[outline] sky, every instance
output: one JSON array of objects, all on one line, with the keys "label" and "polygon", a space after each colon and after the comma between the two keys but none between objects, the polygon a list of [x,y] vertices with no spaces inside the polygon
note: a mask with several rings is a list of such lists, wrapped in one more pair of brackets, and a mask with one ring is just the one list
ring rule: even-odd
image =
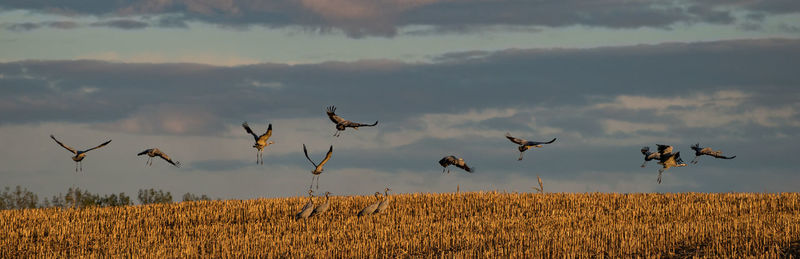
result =
[{"label": "sky", "polygon": [[[800,133],[800,2],[792,0],[754,1],[679,0],[663,1],[598,0],[521,1],[449,0],[280,0],[276,1],[140,0],[37,1],[15,0],[0,2],[0,138],[4,147],[0,161],[0,187],[21,185],[45,198],[75,186],[102,194],[125,192],[134,196],[138,189],[154,188],[172,192],[176,198],[187,192],[228,199],[304,196],[313,168],[303,155],[302,144],[308,145],[310,157],[318,162],[332,144],[333,156],[321,176],[319,193],[329,191],[337,195],[367,195],[390,186],[396,193],[470,191],[531,192],[541,176],[546,192],[795,192],[800,184],[794,153]],[[673,144],[687,163],[695,157],[689,146],[697,142],[738,158],[726,161],[705,157],[696,165],[667,170],[662,185],[656,182],[658,166],[653,162],[643,169],[640,147]],[[264,150],[264,165],[257,165],[253,140],[240,125],[245,121],[259,134],[273,123],[273,144]],[[381,122],[375,128],[348,129],[338,139],[324,109],[332,104],[343,118],[364,123]],[[112,139],[110,145],[88,153],[81,172],[75,173],[71,154],[48,137],[52,134],[71,147],[85,149]],[[526,152],[521,162],[515,145],[503,137],[507,133],[526,139],[544,141],[557,138],[555,143]],[[457,155],[477,169],[473,175],[456,169],[443,175],[437,161],[446,155]],[[136,153],[155,146],[183,164],[179,169],[157,159],[151,167]]]}]

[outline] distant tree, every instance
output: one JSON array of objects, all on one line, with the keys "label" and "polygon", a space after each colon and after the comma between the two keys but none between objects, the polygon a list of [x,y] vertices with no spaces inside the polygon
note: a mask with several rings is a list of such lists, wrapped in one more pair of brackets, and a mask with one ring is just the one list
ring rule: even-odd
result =
[{"label": "distant tree", "polygon": [[25,188],[24,189],[20,186],[16,186],[13,192],[9,187],[5,187],[3,192],[0,195],[0,209],[16,209],[37,208],[38,200],[38,196]]},{"label": "distant tree", "polygon": [[190,193],[187,193],[183,195],[183,201],[209,201],[211,200],[207,195],[203,194],[200,196]]},{"label": "distant tree", "polygon": [[170,192],[166,192],[166,193],[161,190],[156,191],[152,188],[150,189],[140,189],[138,193],[138,199],[141,204],[166,203],[170,203],[174,201]]}]

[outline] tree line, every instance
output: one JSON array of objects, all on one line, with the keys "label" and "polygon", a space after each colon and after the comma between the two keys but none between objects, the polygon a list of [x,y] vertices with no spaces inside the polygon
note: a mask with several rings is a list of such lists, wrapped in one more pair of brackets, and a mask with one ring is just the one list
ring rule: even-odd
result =
[{"label": "tree line", "polygon": [[[5,187],[2,193],[0,193],[0,210],[13,209],[48,208],[56,207],[67,208],[77,208],[98,207],[121,206],[134,205],[133,199],[123,192],[116,194],[101,195],[77,188],[70,187],[64,194],[60,193],[49,198],[44,197],[40,203],[38,195],[21,186],[17,186],[13,190],[9,187]],[[171,193],[151,188],[149,189],[139,189],[137,197],[139,204],[172,203],[174,201]],[[199,195],[187,193],[182,196],[182,201],[205,201],[212,200],[206,194]]]}]

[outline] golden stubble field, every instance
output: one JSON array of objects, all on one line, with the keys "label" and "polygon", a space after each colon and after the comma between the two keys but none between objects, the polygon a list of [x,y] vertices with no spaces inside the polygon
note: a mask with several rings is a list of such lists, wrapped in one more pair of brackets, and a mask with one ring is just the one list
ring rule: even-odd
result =
[{"label": "golden stubble field", "polygon": [[[318,217],[296,221],[293,217],[307,201],[308,197],[195,202],[106,208],[9,210],[0,212],[0,257],[151,256],[159,257],[211,256],[216,257],[426,257],[489,257],[687,257],[798,257],[800,253],[800,193],[768,194],[733,193],[715,194],[688,193],[672,194],[544,194],[484,192],[479,193],[409,194],[391,195],[392,206],[386,213],[362,218],[355,217],[362,208],[375,201],[375,196],[331,197],[331,210]],[[314,198],[317,203],[325,198]]]}]

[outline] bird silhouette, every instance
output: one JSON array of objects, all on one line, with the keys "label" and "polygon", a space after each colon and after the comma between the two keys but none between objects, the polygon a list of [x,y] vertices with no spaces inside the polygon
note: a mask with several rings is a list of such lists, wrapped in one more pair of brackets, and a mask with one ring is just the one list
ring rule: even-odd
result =
[{"label": "bird silhouette", "polygon": [[687,166],[680,157],[680,152],[672,153],[674,147],[667,145],[657,144],[659,152],[659,160],[658,164],[662,165],[662,168],[658,170],[659,174],[658,175],[657,181],[660,185],[662,181],[662,173],[672,167],[682,167]]},{"label": "bird silhouette", "polygon": [[315,166],[315,169],[311,171],[312,175],[312,181],[310,186],[309,188],[310,190],[313,185],[315,177],[317,180],[317,188],[318,190],[319,175],[324,171],[323,167],[330,159],[332,154],[333,148],[331,144],[330,148],[325,157],[319,164],[314,163],[310,158],[305,144],[303,144],[303,149],[305,156],[308,160],[310,162]]},{"label": "bird silhouette", "polygon": [[557,139],[555,138],[550,141],[546,142],[531,141],[520,138],[517,138],[510,135],[510,133],[506,133],[506,138],[510,140],[512,142],[519,145],[518,149],[520,153],[520,155],[518,159],[520,162],[523,158],[523,152],[533,147],[538,148],[544,147],[543,146],[543,144],[550,144],[552,143]]},{"label": "bird silhouette", "polygon": [[152,148],[143,151],[137,154],[137,156],[146,155],[148,155],[148,159],[146,163],[146,164],[151,165],[152,165],[152,158],[156,156],[160,157],[169,163],[177,167],[181,167],[181,163],[178,161],[174,161],[167,155],[161,151],[157,148]]},{"label": "bird silhouette", "polygon": [[336,108],[335,106],[329,106],[326,110],[327,115],[332,122],[336,124],[336,131],[333,136],[339,137],[342,131],[349,127],[358,130],[359,127],[370,127],[378,125],[378,121],[372,124],[366,124],[354,122],[346,120],[339,116],[335,114]]},{"label": "bird silhouette", "polygon": [[650,152],[650,147],[644,146],[646,147],[642,147],[641,152],[644,156],[644,160],[645,160],[641,166],[639,166],[643,168],[645,167],[647,162],[653,160],[659,160],[660,154],[657,152]]},{"label": "bird silhouette", "polygon": [[255,134],[251,129],[247,123],[248,122],[243,122],[242,126],[246,131],[247,133],[251,134],[254,138],[255,142],[252,147],[257,149],[257,164],[263,164],[263,149],[267,146],[275,143],[272,141],[268,141],[272,134],[272,124],[270,123],[266,132],[260,136]]},{"label": "bird silhouette", "polygon": [[475,169],[476,168],[467,166],[464,160],[465,159],[459,158],[451,155],[445,157],[440,160],[439,159],[439,163],[443,168],[442,174],[443,173],[444,173],[446,168],[448,173],[449,175],[450,171],[447,167],[451,165],[453,165],[466,171],[470,173],[474,173]]},{"label": "bird silhouette", "polygon": [[57,143],[64,148],[68,150],[74,154],[75,155],[71,158],[76,162],[76,173],[80,167],[80,171],[82,171],[82,161],[85,157],[87,152],[100,148],[110,143],[111,139],[97,146],[83,151],[77,150],[64,144],[55,138],[53,134],[49,136]]},{"label": "bird silhouette", "polygon": [[712,156],[713,157],[723,159],[732,159],[736,157],[736,156],[727,157],[722,155],[722,151],[715,151],[711,149],[713,148],[708,147],[702,148],[699,143],[697,143],[689,147],[695,151],[695,158],[689,163],[696,164],[697,164],[700,157],[704,155]]}]

